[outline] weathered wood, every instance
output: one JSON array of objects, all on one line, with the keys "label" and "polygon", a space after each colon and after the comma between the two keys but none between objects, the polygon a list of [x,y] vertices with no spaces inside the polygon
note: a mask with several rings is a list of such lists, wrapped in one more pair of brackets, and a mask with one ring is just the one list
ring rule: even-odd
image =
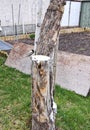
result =
[{"label": "weathered wood", "polygon": [[41,27],[42,21],[43,23],[44,16],[47,10],[46,6],[45,5],[47,2],[47,7],[50,2],[50,0],[36,0],[37,5],[36,3],[37,7],[36,8],[36,27],[35,36],[34,49],[35,54],[36,54],[36,50],[38,39],[40,35]]},{"label": "weathered wood", "polygon": [[57,46],[60,28],[60,20],[61,20],[64,9],[65,0],[51,0],[43,21],[42,25],[41,26],[40,35],[37,43],[36,54],[39,55],[45,55],[50,57],[50,64],[49,66],[48,62],[40,60],[38,63],[38,60],[37,60],[33,62],[33,73],[32,93],[32,130],[55,130],[55,121],[56,105],[53,98],[55,82],[55,77],[56,64]]},{"label": "weathered wood", "polygon": [[[56,113],[55,109],[56,107],[54,101],[52,102],[51,96],[50,79],[50,58],[46,56],[36,55],[37,56],[32,56],[32,130],[55,130],[55,111]],[[53,105],[53,109],[52,107]]]},{"label": "weathered wood", "polygon": [[56,64],[57,50],[59,34],[60,30],[60,23],[64,10],[65,0],[51,0],[50,3],[50,4],[45,15],[43,22],[41,26],[40,36],[38,41],[37,43],[36,54],[40,54],[50,56],[52,64],[51,69],[51,74],[52,90],[52,92],[55,85],[55,79],[56,75],[55,77],[56,73],[55,75],[56,66],[55,68]]},{"label": "weathered wood", "polygon": [[37,48],[36,50],[37,54],[40,54],[50,56],[52,57],[53,49],[54,49],[56,45],[57,37],[59,36],[60,26],[60,20],[61,20],[64,9],[65,0],[51,0],[50,5],[48,8],[44,18],[43,22],[41,26],[41,30],[39,39],[37,44]]}]

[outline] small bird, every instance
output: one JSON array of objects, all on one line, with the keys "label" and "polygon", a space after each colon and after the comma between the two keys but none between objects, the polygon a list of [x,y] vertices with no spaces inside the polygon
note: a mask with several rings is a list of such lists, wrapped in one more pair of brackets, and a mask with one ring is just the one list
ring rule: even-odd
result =
[{"label": "small bird", "polygon": [[30,57],[33,53],[34,55],[34,50],[30,50],[32,51],[28,52],[28,54],[24,55],[23,58]]},{"label": "small bird", "polygon": [[31,50],[27,56],[27,57],[31,56],[34,52],[34,50]]}]

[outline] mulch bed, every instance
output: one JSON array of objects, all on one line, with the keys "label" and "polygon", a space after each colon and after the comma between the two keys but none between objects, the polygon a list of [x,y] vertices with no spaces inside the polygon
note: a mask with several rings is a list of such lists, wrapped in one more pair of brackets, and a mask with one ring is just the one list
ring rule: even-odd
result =
[{"label": "mulch bed", "polygon": [[[74,53],[79,54],[90,56],[90,32],[81,32],[77,33],[69,33],[61,34],[60,37],[58,49],[62,51]],[[26,39],[19,39],[18,42],[23,42],[24,43],[33,45],[34,44],[34,40]],[[9,43],[14,44],[18,41],[8,41]]]}]

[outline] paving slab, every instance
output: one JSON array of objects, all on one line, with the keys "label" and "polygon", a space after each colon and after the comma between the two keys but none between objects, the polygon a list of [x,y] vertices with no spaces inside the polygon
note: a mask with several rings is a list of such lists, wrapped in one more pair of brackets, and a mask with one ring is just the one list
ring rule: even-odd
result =
[{"label": "paving slab", "polygon": [[82,95],[83,96],[87,96],[90,90],[90,56],[80,55],[66,52],[60,51],[58,53],[57,63],[57,67],[56,82],[58,84],[62,87],[75,92],[78,94]]},{"label": "paving slab", "polygon": [[28,58],[28,55],[33,48],[33,47],[34,46],[23,43],[15,43],[15,45],[14,45],[12,50],[11,50],[9,55],[5,63],[5,65],[9,66],[10,67],[15,68],[20,71],[26,74],[31,74],[31,61],[29,56]]},{"label": "paving slab", "polygon": [[0,40],[0,50],[11,50],[13,46],[10,44],[4,41]]},{"label": "paving slab", "polygon": [[[58,51],[57,62],[56,82],[56,84],[57,84],[66,89],[73,91],[78,94],[82,95],[83,96],[87,96],[89,92],[90,88],[90,56],[80,55],[66,52],[62,51]],[[31,62],[30,57],[26,57],[33,48],[33,47],[34,46],[23,43],[16,43],[13,47],[13,48],[10,53],[5,63],[7,66],[15,68],[20,71],[26,74],[31,74]]]}]

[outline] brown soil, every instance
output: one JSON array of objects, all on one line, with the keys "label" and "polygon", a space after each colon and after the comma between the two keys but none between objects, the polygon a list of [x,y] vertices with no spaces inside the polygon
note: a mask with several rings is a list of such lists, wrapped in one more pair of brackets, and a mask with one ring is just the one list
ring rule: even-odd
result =
[{"label": "brown soil", "polygon": [[73,53],[85,55],[90,56],[90,32],[81,32],[79,33],[75,33],[65,34],[61,34],[60,37],[59,50],[60,50]]},{"label": "brown soil", "polygon": [[[69,33],[62,34],[60,35],[60,39],[59,46],[59,48],[58,46],[59,50],[73,53],[85,55],[90,56],[90,32],[80,32],[78,33],[71,33],[67,34]],[[34,44],[34,40],[26,39],[21,39],[19,40],[18,41],[19,42],[23,42],[24,43],[33,45]],[[9,43],[14,44],[16,43],[14,42],[18,42],[16,41],[8,41]]]},{"label": "brown soil", "polygon": [[18,42],[20,42],[32,45],[34,44],[34,40],[29,39],[31,38],[25,38],[27,39],[22,39],[14,40],[6,41],[9,43],[13,45]]}]

